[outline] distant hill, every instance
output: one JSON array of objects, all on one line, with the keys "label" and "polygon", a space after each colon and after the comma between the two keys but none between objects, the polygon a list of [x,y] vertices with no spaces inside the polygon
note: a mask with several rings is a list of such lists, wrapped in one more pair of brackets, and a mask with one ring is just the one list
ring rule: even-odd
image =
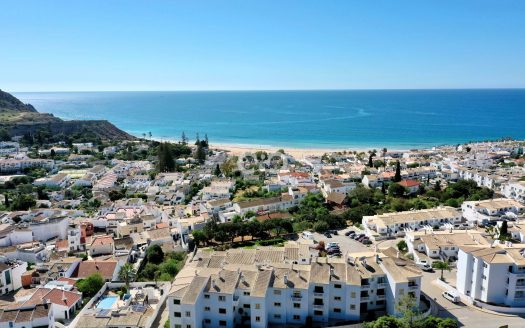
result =
[{"label": "distant hill", "polygon": [[132,140],[137,139],[124,131],[119,129],[111,123],[105,120],[81,120],[65,121],[48,113],[39,113],[32,105],[23,103],[19,99],[8,93],[0,90],[0,128],[5,129],[11,136],[22,135],[29,133],[35,133],[42,129],[49,129],[51,133],[69,135],[89,132],[102,139],[109,140]]},{"label": "distant hill", "polygon": [[0,111],[5,111],[9,110],[25,112],[37,112],[36,110],[32,105],[23,103],[18,99],[12,95],[8,93],[3,91],[0,88]]}]

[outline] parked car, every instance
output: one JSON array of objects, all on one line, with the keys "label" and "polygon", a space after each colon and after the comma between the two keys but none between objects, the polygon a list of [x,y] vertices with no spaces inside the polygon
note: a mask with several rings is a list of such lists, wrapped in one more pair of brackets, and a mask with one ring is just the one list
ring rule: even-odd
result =
[{"label": "parked car", "polygon": [[356,231],[349,230],[351,231],[347,231],[345,234],[345,236],[349,236],[356,233],[354,232]]},{"label": "parked car", "polygon": [[366,239],[361,242],[365,245],[371,245],[372,243],[373,242],[368,239]]},{"label": "parked car", "polygon": [[357,241],[362,242],[364,240],[366,240],[364,239],[368,237],[364,236],[361,236],[361,237],[357,239]]},{"label": "parked car", "polygon": [[340,245],[336,242],[328,242],[326,246],[327,248],[335,246],[339,246]]},{"label": "parked car", "polygon": [[352,239],[359,240],[357,239],[361,238],[365,236],[365,234],[356,234],[356,236]]},{"label": "parked car", "polygon": [[329,232],[325,232],[324,235],[326,238],[331,238],[332,236]]},{"label": "parked car", "polygon": [[416,264],[420,269],[424,271],[429,272],[433,271],[432,267],[427,262],[426,260],[423,260],[416,262]]},{"label": "parked car", "polygon": [[459,295],[456,293],[452,291],[446,291],[442,293],[442,296],[446,299],[454,303],[458,303],[460,300]]}]

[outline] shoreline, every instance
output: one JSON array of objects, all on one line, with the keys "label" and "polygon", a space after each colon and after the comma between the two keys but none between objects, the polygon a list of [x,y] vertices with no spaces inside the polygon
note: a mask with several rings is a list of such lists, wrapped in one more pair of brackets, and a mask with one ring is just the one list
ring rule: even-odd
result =
[{"label": "shoreline", "polygon": [[[321,156],[326,153],[343,152],[343,151],[350,152],[356,151],[359,152],[366,152],[375,148],[379,153],[382,148],[366,147],[361,148],[353,147],[343,148],[345,147],[318,147],[312,148],[290,147],[281,147],[266,145],[239,144],[217,143],[210,143],[210,149],[215,150],[224,150],[229,152],[230,154],[238,156],[248,152],[254,153],[258,151],[264,151],[269,153],[276,152],[280,149],[284,149],[285,153],[291,155],[297,159],[307,156]],[[397,147],[394,149],[389,149],[389,151],[408,151],[408,149],[398,149]]]}]

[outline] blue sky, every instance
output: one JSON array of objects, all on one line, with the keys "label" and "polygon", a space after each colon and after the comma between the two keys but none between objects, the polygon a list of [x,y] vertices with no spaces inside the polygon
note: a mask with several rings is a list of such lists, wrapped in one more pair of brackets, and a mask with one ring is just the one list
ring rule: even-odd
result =
[{"label": "blue sky", "polygon": [[11,91],[167,90],[326,89],[437,88],[486,88],[525,87],[525,0],[456,0],[312,1],[308,0],[168,1],[91,0],[87,1],[12,1],[0,0],[0,34],[2,41],[0,52],[0,88]]}]

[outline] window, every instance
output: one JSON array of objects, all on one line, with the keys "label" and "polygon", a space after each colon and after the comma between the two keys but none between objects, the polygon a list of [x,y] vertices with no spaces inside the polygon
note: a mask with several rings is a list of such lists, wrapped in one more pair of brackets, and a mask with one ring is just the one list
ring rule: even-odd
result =
[{"label": "window", "polygon": [[174,316],[177,317],[181,317],[181,312],[174,312]]},{"label": "window", "polygon": [[341,301],[341,297],[339,296],[335,296],[334,299],[336,301]]},{"label": "window", "polygon": [[356,293],[355,292],[351,292],[351,298],[356,298]]},{"label": "window", "polygon": [[185,314],[186,317],[191,317],[191,312],[190,311],[186,311]]},{"label": "window", "polygon": [[301,304],[299,303],[294,303],[294,308],[301,308]]},{"label": "window", "polygon": [[294,291],[293,293],[293,297],[300,298],[301,296],[301,292],[299,291]]},{"label": "window", "polygon": [[249,296],[250,294],[250,292],[246,291],[242,293],[246,296]]},{"label": "window", "polygon": [[219,322],[219,326],[226,326],[227,324],[228,323],[224,320],[220,320]]},{"label": "window", "polygon": [[335,308],[333,309],[334,313],[341,313],[341,309],[339,308]]},{"label": "window", "polygon": [[211,298],[210,297],[210,295],[208,294],[204,294],[204,298],[207,299]]},{"label": "window", "polygon": [[315,310],[314,313],[314,315],[318,316],[322,316],[323,315],[323,311],[317,310]]},{"label": "window", "polygon": [[211,322],[211,320],[210,319],[206,319],[203,321],[207,324],[210,324]]},{"label": "window", "polygon": [[243,304],[243,308],[250,309],[251,305],[250,307],[250,304]]},{"label": "window", "polygon": [[400,295],[404,295],[404,290],[402,287],[400,290],[399,288],[399,293]]},{"label": "window", "polygon": [[355,310],[355,305],[353,304],[350,305],[350,310]]},{"label": "window", "polygon": [[174,299],[174,303],[175,305],[180,304],[180,299]]},{"label": "window", "polygon": [[483,265],[484,268],[487,268],[488,266],[485,262]]},{"label": "window", "polygon": [[260,304],[258,303],[256,304],[255,305],[255,309],[260,309]]},{"label": "window", "polygon": [[256,316],[255,319],[256,322],[260,322],[260,317],[258,316]]},{"label": "window", "polygon": [[222,314],[226,314],[226,312],[227,312],[225,308],[219,308],[219,313]]},{"label": "window", "polygon": [[276,319],[280,319],[281,317],[281,315],[279,314],[274,314],[273,318],[274,317]]},{"label": "window", "polygon": [[226,298],[225,296],[218,296],[218,300],[223,302],[227,299]]},{"label": "window", "polygon": [[281,290],[274,290],[273,293],[275,295],[281,295]]},{"label": "window", "polygon": [[274,306],[277,307],[281,307],[281,303],[279,302],[274,302]]},{"label": "window", "polygon": [[324,291],[323,287],[321,286],[315,286],[314,289],[314,293],[323,293]]},{"label": "window", "polygon": [[323,305],[323,299],[317,298],[315,298],[314,301],[314,305]]},{"label": "window", "polygon": [[334,288],[336,288],[340,289],[341,288],[341,284],[336,284],[335,283]]},{"label": "window", "polygon": [[210,307],[206,306],[204,310],[206,311],[210,311]]},{"label": "window", "polygon": [[191,328],[191,326],[192,325],[188,324],[187,323],[186,328]]},{"label": "window", "polygon": [[293,315],[293,320],[300,320],[300,315]]}]

